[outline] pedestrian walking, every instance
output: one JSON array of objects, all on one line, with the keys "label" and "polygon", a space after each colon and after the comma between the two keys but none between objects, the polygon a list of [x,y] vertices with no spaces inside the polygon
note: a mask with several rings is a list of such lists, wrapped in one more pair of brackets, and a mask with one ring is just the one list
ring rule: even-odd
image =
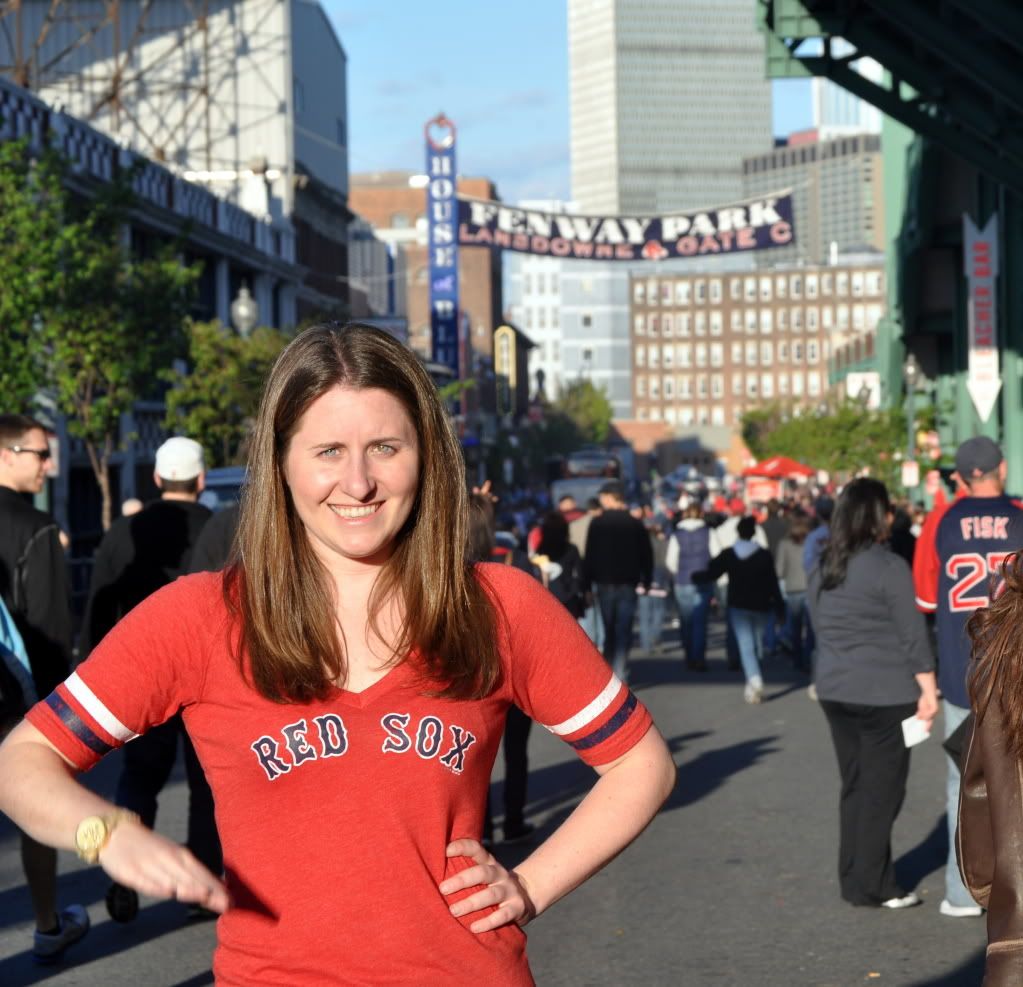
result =
[{"label": "pedestrian walking", "polygon": [[902,721],[915,716],[929,728],[938,710],[934,663],[922,616],[915,610],[911,573],[904,560],[885,548],[891,515],[885,484],[870,478],[859,478],[846,485],[833,512],[828,541],[809,579],[808,600],[817,639],[817,694],[830,729],[841,779],[838,873],[842,898],[851,904],[899,909],[922,903],[919,897],[898,884],[892,861],[891,831],[904,799],[911,755],[903,736]]},{"label": "pedestrian walking", "polygon": [[672,577],[675,598],[679,614],[681,640],[687,667],[695,671],[707,671],[706,654],[707,629],[713,588],[710,583],[698,584],[693,582],[693,574],[707,569],[711,559],[710,530],[705,522],[701,507],[693,502],[684,508],[681,519],[668,542],[665,558],[665,565]]},{"label": "pedestrian walking", "polygon": [[667,600],[671,589],[671,578],[666,566],[667,538],[663,525],[651,517],[644,525],[650,541],[653,563],[651,583],[647,589],[637,588],[638,598],[638,614],[640,647],[643,652],[649,654],[660,646]]},{"label": "pedestrian walking", "polygon": [[[192,439],[176,435],[159,446],[155,459],[154,480],[161,497],[136,513],[116,520],[101,540],[96,552],[84,625],[82,654],[91,654],[112,628],[143,600],[190,569],[191,552],[213,512],[197,502],[204,485],[205,467],[202,447]],[[118,806],[138,815],[144,825],[154,828],[158,809],[158,798],[173,769],[180,745],[183,751],[189,795],[187,847],[210,872],[220,875],[224,865],[214,815],[213,797],[201,765],[179,715],[175,715],[126,746],[115,797]],[[133,888],[114,881],[108,889],[105,900],[108,913],[117,922],[131,922],[137,917],[139,896]],[[196,905],[189,909],[190,918],[202,918],[210,914]]]},{"label": "pedestrian walking", "polygon": [[775,555],[776,572],[785,601],[786,615],[783,637],[783,643],[791,653],[793,665],[799,670],[809,671],[810,659],[814,646],[813,632],[806,609],[807,574],[803,562],[803,545],[810,530],[810,520],[803,512],[793,515],[787,532],[778,545]]},{"label": "pedestrian walking", "polygon": [[[914,579],[917,605],[923,612],[935,614],[939,676],[946,739],[962,724],[969,712],[967,673],[970,651],[966,625],[972,614],[989,605],[989,585],[1007,557],[1023,546],[1009,535],[1023,514],[1017,502],[1004,494],[1006,466],[1000,447],[988,437],[978,435],[963,442],[956,451],[955,468],[963,493],[948,505],[934,523],[926,525],[915,548]],[[959,802],[960,764],[950,756],[946,758],[946,810],[950,845],[945,871],[945,896],[940,907],[941,914],[952,918],[980,916],[983,910],[963,884],[955,854],[955,829]]]},{"label": "pedestrian walking", "polygon": [[760,661],[765,627],[769,619],[781,620],[784,615],[784,603],[778,583],[773,560],[768,550],[755,542],[756,522],[751,515],[738,521],[736,542],[712,559],[706,571],[694,574],[693,580],[704,584],[727,574],[730,616],[745,678],[744,698],[747,703],[758,705],[762,700],[764,686]]},{"label": "pedestrian walking", "polygon": [[[0,738],[10,731],[28,706],[38,697],[47,695],[69,672],[71,652],[71,617],[68,575],[58,527],[53,518],[29,504],[23,495],[40,493],[45,483],[50,450],[45,427],[28,415],[0,414],[0,595],[13,621],[13,630],[9,635],[13,650],[15,631],[29,666],[19,678],[9,672],[3,679],[4,715],[0,725]],[[56,882],[57,852],[22,831],[21,836],[21,861],[35,916],[33,956],[39,963],[57,962],[67,947],[81,939],[89,929],[88,914],[80,904],[58,907]]]},{"label": "pedestrian walking", "polygon": [[627,681],[629,654],[637,605],[637,588],[648,588],[652,579],[653,558],[649,539],[642,522],[631,516],[626,508],[624,489],[618,481],[609,481],[602,486],[599,495],[602,512],[589,526],[583,568],[586,582],[595,586],[597,600],[605,630],[604,655],[619,680]]},{"label": "pedestrian walking", "polygon": [[[600,609],[596,602],[595,586],[588,584],[584,588],[584,598],[585,606],[583,614],[579,621],[590,639],[599,650],[603,651],[604,641],[604,627]],[[585,554],[587,537],[590,524],[602,511],[599,500],[595,498],[588,498],[585,512],[575,519],[569,522],[569,539],[577,549],[581,559]]]},{"label": "pedestrian walking", "polygon": [[969,695],[974,721],[964,758],[956,844],[961,876],[974,901],[987,910],[987,951],[984,987],[1015,987],[1023,981],[1023,820],[1019,815],[1023,797],[1023,674],[1020,667],[1021,654],[1020,629],[1023,625],[1023,556],[1016,554],[1004,566],[1004,590],[968,621],[974,656],[969,677]]},{"label": "pedestrian walking", "polygon": [[[573,619],[535,580],[506,565],[471,565],[467,558],[468,509],[461,449],[433,383],[415,354],[388,333],[369,326],[307,328],[283,351],[269,377],[255,426],[238,536],[239,561],[224,572],[185,576],[140,604],[56,692],[34,708],[0,748],[0,807],[37,838],[99,862],[114,880],[148,894],[196,902],[221,913],[213,969],[218,984],[486,983],[531,984],[522,927],[594,873],[642,832],[673,786],[674,765],[644,706],[611,672]],[[207,770],[226,858],[224,883],[181,848],[77,783],[72,772],[92,767],[104,752],[180,711]],[[594,787],[553,835],[511,871],[480,845],[487,787],[508,707],[514,703],[566,740],[599,775]]]}]

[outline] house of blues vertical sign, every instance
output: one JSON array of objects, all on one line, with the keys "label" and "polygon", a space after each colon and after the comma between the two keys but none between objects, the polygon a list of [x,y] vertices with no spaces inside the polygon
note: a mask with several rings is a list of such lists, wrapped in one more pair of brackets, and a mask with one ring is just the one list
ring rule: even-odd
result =
[{"label": "house of blues vertical sign", "polygon": [[457,189],[454,124],[442,114],[428,122],[425,129],[426,143],[427,200],[432,357],[434,361],[447,365],[458,375],[459,365],[458,228]]}]

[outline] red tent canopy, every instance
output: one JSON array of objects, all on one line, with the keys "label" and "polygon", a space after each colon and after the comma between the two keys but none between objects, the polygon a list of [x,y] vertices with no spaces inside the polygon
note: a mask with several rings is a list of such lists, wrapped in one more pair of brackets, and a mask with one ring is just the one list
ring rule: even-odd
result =
[{"label": "red tent canopy", "polygon": [[753,465],[744,470],[742,476],[749,476],[775,478],[785,478],[797,476],[806,477],[814,476],[816,471],[787,457],[781,456],[774,456]]}]

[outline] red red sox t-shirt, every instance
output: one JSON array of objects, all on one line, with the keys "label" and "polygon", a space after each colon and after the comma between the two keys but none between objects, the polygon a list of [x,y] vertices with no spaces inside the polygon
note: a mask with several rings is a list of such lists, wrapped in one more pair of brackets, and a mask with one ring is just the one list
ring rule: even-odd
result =
[{"label": "red red sox t-shirt", "polygon": [[504,613],[499,634],[504,675],[498,689],[482,700],[430,699],[415,654],[360,694],[337,689],[328,699],[301,705],[272,703],[246,684],[232,655],[239,631],[224,602],[220,573],[184,577],[150,597],[118,624],[86,662],[27,716],[79,769],[89,769],[106,753],[180,711],[213,790],[232,907],[219,919],[214,971],[220,985],[372,985],[531,984],[523,931],[513,924],[481,935],[467,929],[482,913],[455,919],[437,885],[472,863],[466,858],[445,858],[445,847],[455,838],[480,837],[488,783],[509,705],[513,703],[567,742],[590,765],[606,764],[627,752],[652,725],[648,712],[616,677],[566,610],[534,580],[510,566],[483,564],[477,570]]}]

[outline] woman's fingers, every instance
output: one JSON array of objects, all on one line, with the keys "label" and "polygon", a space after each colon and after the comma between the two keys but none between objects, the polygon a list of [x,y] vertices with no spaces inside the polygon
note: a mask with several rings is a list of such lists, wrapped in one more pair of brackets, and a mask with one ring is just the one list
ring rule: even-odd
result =
[{"label": "woman's fingers", "polygon": [[438,886],[442,894],[448,895],[474,887],[479,889],[465,898],[450,905],[449,910],[454,917],[462,917],[487,908],[496,908],[494,912],[475,921],[469,927],[473,933],[487,932],[513,922],[525,925],[535,914],[535,909],[522,882],[514,871],[509,871],[475,840],[454,840],[447,848],[447,857],[462,856],[474,861],[473,865],[445,880]]}]

